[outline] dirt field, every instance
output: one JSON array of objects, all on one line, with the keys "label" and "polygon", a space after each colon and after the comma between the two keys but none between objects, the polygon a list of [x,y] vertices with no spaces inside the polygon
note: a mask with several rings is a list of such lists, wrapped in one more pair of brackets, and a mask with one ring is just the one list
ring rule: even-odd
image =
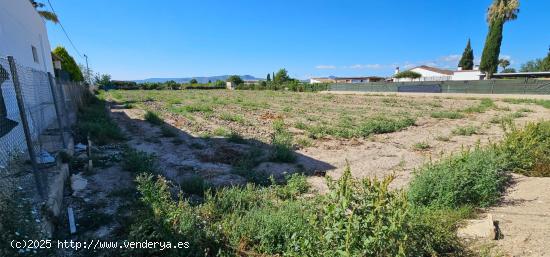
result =
[{"label": "dirt field", "polygon": [[[355,94],[351,95],[278,92],[268,91],[112,91],[103,96],[112,101],[111,112],[114,119],[128,136],[130,147],[156,155],[164,175],[176,183],[184,182],[188,177],[199,175],[214,187],[244,184],[250,178],[234,170],[244,158],[258,158],[248,172],[263,172],[281,179],[286,174],[299,171],[312,175],[308,178],[316,191],[323,193],[326,189],[324,174],[336,178],[341,175],[346,164],[350,164],[353,175],[357,177],[383,177],[393,173],[397,176],[392,185],[396,188],[406,187],[415,169],[426,163],[477,145],[483,145],[500,140],[504,136],[503,124],[512,123],[519,127],[529,122],[550,119],[550,110],[545,102],[516,101],[508,98],[438,97],[427,95],[396,95],[390,96]],[[480,241],[491,253],[515,256],[545,256],[547,231],[540,228],[548,226],[548,199],[539,196],[550,189],[550,181],[543,178],[516,178],[502,205],[486,210],[501,222],[504,239],[499,241]],[[273,124],[275,120],[282,120],[293,137],[293,146],[297,157],[295,162],[284,163],[271,161],[262,150],[259,157],[248,157],[251,151],[270,149],[274,131]],[[401,124],[401,120],[411,119],[415,122],[384,131],[376,130],[371,133],[355,129],[366,127],[372,119],[383,119],[385,123]],[[165,124],[155,126],[143,118],[148,110],[160,115]],[[232,140],[237,135],[238,140]]]},{"label": "dirt field", "polygon": [[[401,187],[407,184],[415,168],[430,160],[435,160],[466,148],[499,140],[504,134],[500,120],[504,117],[520,126],[530,121],[535,121],[550,117],[550,109],[534,104],[514,104],[499,100],[491,100],[476,98],[423,97],[362,95],[339,95],[261,91],[112,91],[106,96],[122,104],[113,111],[120,122],[133,133],[142,137],[132,137],[132,144],[141,150],[155,153],[166,161],[169,176],[178,176],[182,173],[169,167],[177,167],[181,170],[191,167],[204,167],[203,175],[219,184],[226,178],[232,183],[243,183],[238,177],[231,173],[231,162],[216,162],[216,158],[228,153],[228,149],[237,149],[246,150],[251,144],[234,144],[219,139],[234,133],[252,141],[252,145],[269,145],[273,131],[272,124],[275,119],[282,119],[294,137],[294,143],[298,157],[296,164],[261,163],[257,168],[273,172],[291,172],[299,166],[312,173],[327,172],[329,176],[338,177],[348,160],[356,177],[383,177],[392,173],[397,175],[394,186]],[[392,133],[364,135],[352,130],[373,117],[383,117],[389,119],[414,118],[414,124]],[[153,111],[159,114],[167,124],[181,130],[180,137],[186,144],[172,144],[173,138],[162,137],[160,128],[143,121],[145,110]],[[322,192],[324,187],[324,178],[312,176],[310,181]],[[458,117],[446,118],[437,116],[438,113],[455,113]],[[465,133],[456,130],[461,127],[471,129]],[[488,106],[481,108],[482,102],[489,102]],[[235,154],[243,153],[239,150]]]}]

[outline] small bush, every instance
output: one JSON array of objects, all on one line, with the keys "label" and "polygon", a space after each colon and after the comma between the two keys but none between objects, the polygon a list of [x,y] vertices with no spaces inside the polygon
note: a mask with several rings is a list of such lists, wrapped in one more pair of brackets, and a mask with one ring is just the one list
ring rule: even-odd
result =
[{"label": "small bush", "polygon": [[197,175],[192,175],[187,177],[186,177],[180,181],[180,187],[182,191],[189,194],[193,194],[201,196],[204,195],[205,191],[208,187],[207,183],[205,181],[201,176]]},{"label": "small bush", "polygon": [[154,125],[161,125],[164,123],[163,119],[158,116],[159,115],[155,113],[150,111],[147,111],[145,115],[144,114],[144,119],[150,123]]},{"label": "small bush", "polygon": [[430,148],[431,146],[430,147],[429,143],[425,142],[418,142],[413,145],[413,148],[416,150],[426,150]]},{"label": "small bush", "polygon": [[241,124],[245,124],[245,120],[243,116],[242,115],[227,113],[223,113],[220,115],[220,119],[228,121],[235,122]]},{"label": "small bush", "polygon": [[117,125],[110,118],[105,107],[105,102],[93,96],[89,98],[88,104],[80,108],[78,114],[78,119],[76,125],[77,138],[76,139],[77,142],[85,142],[87,138],[88,133],[95,144],[103,145],[111,142],[115,142],[124,139],[123,133]]},{"label": "small bush", "polygon": [[479,128],[474,126],[464,126],[462,127],[458,127],[456,128],[451,132],[455,135],[465,136],[469,136],[480,133],[478,132]]},{"label": "small bush", "polygon": [[550,122],[546,121],[547,122],[534,123],[528,124],[524,129],[520,130],[514,128],[509,132],[507,134],[505,139],[502,143],[501,150],[506,159],[509,161],[508,168],[516,172],[529,176],[550,176]]},{"label": "small bush", "polygon": [[296,199],[300,195],[304,194],[308,191],[310,187],[308,181],[307,183],[306,177],[302,174],[296,173],[286,177],[287,181],[285,186],[276,187],[276,193],[279,198],[284,200],[291,199]]},{"label": "small bush", "polygon": [[500,197],[509,178],[508,174],[505,169],[506,165],[505,158],[500,155],[496,146],[492,146],[486,149],[477,148],[471,151],[464,151],[456,156],[450,157],[434,164],[429,164],[419,170],[415,175],[410,184],[409,194],[410,202],[417,206],[428,206],[440,208],[454,208],[468,205],[485,207],[495,203]]},{"label": "small bush", "polygon": [[272,137],[273,152],[272,155],[271,160],[277,162],[295,162],[296,157],[293,151],[293,145],[292,147],[293,138],[292,133],[288,132],[283,121],[281,120],[276,120],[273,125],[275,131]]},{"label": "small bush", "polygon": [[464,118],[464,116],[463,114],[459,112],[449,111],[443,111],[439,112],[435,112],[431,113],[431,117],[433,118],[442,119],[460,119]]},{"label": "small bush", "polygon": [[496,106],[493,100],[488,98],[483,98],[479,104],[480,105],[470,107],[463,110],[464,112],[469,113],[483,113],[492,108],[495,108]]},{"label": "small bush", "polygon": [[156,172],[157,164],[156,156],[148,153],[132,149],[126,149],[123,154],[123,167],[125,170],[137,173],[142,173],[147,172],[152,173]]}]

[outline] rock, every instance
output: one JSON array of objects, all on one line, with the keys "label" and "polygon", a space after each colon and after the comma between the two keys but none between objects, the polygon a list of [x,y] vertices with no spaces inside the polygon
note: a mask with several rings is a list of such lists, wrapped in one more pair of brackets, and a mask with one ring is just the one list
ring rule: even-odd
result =
[{"label": "rock", "polygon": [[498,221],[494,221],[492,215],[488,214],[486,219],[480,220],[467,220],[466,226],[458,229],[458,236],[462,238],[485,238],[493,240],[497,240],[502,238],[502,235],[498,226]]},{"label": "rock", "polygon": [[77,195],[86,188],[86,187],[88,183],[87,179],[83,178],[80,174],[76,174],[71,176],[71,187],[73,191],[73,195]]}]

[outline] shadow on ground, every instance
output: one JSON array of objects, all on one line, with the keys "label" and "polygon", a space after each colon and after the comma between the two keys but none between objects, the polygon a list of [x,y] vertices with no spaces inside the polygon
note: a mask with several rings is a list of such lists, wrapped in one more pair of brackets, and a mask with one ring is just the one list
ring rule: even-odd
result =
[{"label": "shadow on ground", "polygon": [[158,171],[164,176],[176,183],[181,185],[191,178],[199,176],[214,188],[228,186],[243,185],[250,181],[259,184],[269,184],[269,178],[273,177],[277,182],[283,182],[287,175],[298,172],[310,176],[324,176],[327,170],[336,168],[332,165],[292,151],[296,159],[292,162],[274,162],[272,156],[275,146],[253,139],[245,139],[235,135],[200,137],[194,136],[166,122],[159,120],[158,124],[153,124],[143,119],[145,111],[137,109],[126,109],[124,105],[109,103],[111,117],[127,135],[129,147],[155,155],[158,160]]}]

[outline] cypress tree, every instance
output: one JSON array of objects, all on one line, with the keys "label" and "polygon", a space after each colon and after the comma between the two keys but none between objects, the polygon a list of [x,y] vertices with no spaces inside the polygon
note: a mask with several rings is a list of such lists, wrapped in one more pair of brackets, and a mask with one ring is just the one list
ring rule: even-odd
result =
[{"label": "cypress tree", "polygon": [[268,82],[272,81],[271,80],[271,76],[268,72],[266,80]]},{"label": "cypress tree", "polygon": [[467,45],[464,51],[461,59],[459,63],[459,67],[462,67],[463,70],[473,70],[474,64],[474,53],[472,48],[471,47],[471,43],[469,38],[467,44]]},{"label": "cypress tree", "polygon": [[490,79],[492,75],[497,72],[499,63],[500,48],[502,43],[502,35],[504,23],[504,19],[499,19],[493,21],[490,26],[482,56],[481,64],[480,65],[480,69],[487,74],[487,79]]},{"label": "cypress tree", "polygon": [[489,25],[489,29],[484,48],[480,67],[486,74],[486,79],[490,79],[495,72],[497,72],[499,63],[500,48],[502,43],[503,33],[503,28],[505,23],[516,19],[519,12],[519,7],[520,5],[519,0],[494,0],[488,10],[487,19]]}]

